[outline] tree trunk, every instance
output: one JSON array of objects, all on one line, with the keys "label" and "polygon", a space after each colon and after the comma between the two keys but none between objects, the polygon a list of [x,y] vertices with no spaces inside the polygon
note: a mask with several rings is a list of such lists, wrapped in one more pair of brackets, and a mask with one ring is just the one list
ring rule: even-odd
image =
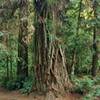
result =
[{"label": "tree trunk", "polygon": [[[98,54],[97,41],[97,25],[94,25],[93,30],[93,51],[92,64],[91,72],[92,76],[96,76],[97,69],[98,63]],[[93,0],[93,6],[94,18],[96,21],[97,17],[97,10],[96,12],[97,8],[97,4],[96,0]]]},{"label": "tree trunk", "polygon": [[94,29],[93,44],[93,52],[92,65],[91,72],[92,76],[96,76],[96,71],[97,67],[98,59],[97,47],[96,36],[96,30]]},{"label": "tree trunk", "polygon": [[36,14],[38,21],[36,25],[38,26],[36,26],[35,39],[35,52],[36,56],[35,54],[36,60],[35,73],[36,85],[35,83],[37,91],[42,92],[46,92],[46,93],[51,91],[56,94],[60,93],[61,94],[65,93],[66,89],[68,89],[69,85],[69,80],[65,64],[65,60],[64,51],[62,47],[60,46],[62,45],[60,41],[58,41],[60,40],[55,38],[55,40],[51,41],[49,40],[51,39],[48,39],[45,26],[45,20],[47,13],[46,9],[48,8],[45,9],[46,5],[45,1],[41,1],[43,0],[40,1],[42,5],[41,6],[42,9],[40,9],[40,12],[37,8],[37,3],[36,6]]},{"label": "tree trunk", "polygon": [[28,23],[28,18],[27,20],[28,14],[28,1],[26,0],[20,0],[19,5],[20,5],[20,9],[18,10],[20,10],[19,14],[20,22],[19,32],[19,36],[18,39],[19,37],[18,42],[18,61],[17,72],[18,78],[21,78],[19,79],[24,80],[27,76],[28,78],[28,46],[27,42],[28,28],[27,29]]}]

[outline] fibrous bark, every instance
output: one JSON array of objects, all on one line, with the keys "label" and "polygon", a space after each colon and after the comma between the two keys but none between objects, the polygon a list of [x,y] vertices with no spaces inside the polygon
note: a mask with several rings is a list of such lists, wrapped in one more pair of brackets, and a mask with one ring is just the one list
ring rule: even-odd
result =
[{"label": "fibrous bark", "polygon": [[[69,80],[65,64],[65,60],[64,51],[62,47],[59,45],[62,45],[60,41],[56,38],[52,41],[50,41],[50,37],[47,37],[48,35],[46,31],[45,22],[46,17],[47,13],[47,7],[45,10],[46,5],[46,1],[40,0],[39,1],[41,2],[41,6],[40,11],[37,11],[38,10],[36,6],[36,11],[37,20],[35,36],[35,54],[36,60],[35,73],[36,85],[35,83],[37,91],[42,92],[46,92],[46,93],[51,91],[56,94],[60,93],[61,94],[65,93],[66,89],[68,89],[69,85]],[[53,33],[56,34],[58,33]],[[56,15],[56,12],[55,13]]]}]

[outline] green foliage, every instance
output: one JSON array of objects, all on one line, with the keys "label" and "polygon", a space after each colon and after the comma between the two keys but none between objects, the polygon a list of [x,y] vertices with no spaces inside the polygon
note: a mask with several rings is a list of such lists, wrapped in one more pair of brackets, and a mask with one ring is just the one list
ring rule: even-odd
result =
[{"label": "green foliage", "polygon": [[19,88],[20,86],[20,84],[15,81],[11,81],[13,80],[7,82],[5,87],[10,90],[15,90]]},{"label": "green foliage", "polygon": [[100,86],[95,86],[95,88],[94,88],[90,91],[88,91],[90,92],[86,94],[83,98],[83,100],[94,100],[98,97],[100,97]]},{"label": "green foliage", "polygon": [[14,79],[15,80],[9,80],[6,78],[4,78],[1,84],[3,87],[8,89],[9,90],[14,90],[22,88],[21,87],[21,83],[18,81]]},{"label": "green foliage", "polygon": [[1,35],[2,37],[4,33],[2,32],[0,32],[0,37],[1,39]]},{"label": "green foliage", "polygon": [[29,94],[32,90],[33,84],[33,79],[29,79],[31,78],[27,79],[23,82],[23,86],[20,90],[21,92],[25,94]]},{"label": "green foliage", "polygon": [[83,100],[94,100],[95,99],[93,95],[93,93],[89,93],[91,94],[87,94],[87,95],[83,97]]},{"label": "green foliage", "polygon": [[94,80],[96,82],[94,83],[100,85],[100,75],[97,75]]},{"label": "green foliage", "polygon": [[28,77],[25,81],[21,81],[17,79],[15,80],[16,79],[9,80],[6,78],[4,78],[1,84],[1,86],[2,86],[7,89],[10,90],[17,90],[15,89],[19,90],[18,89],[22,92],[21,93],[27,94],[31,92],[32,90],[32,86],[33,88],[34,83],[33,79],[29,77],[29,79]]},{"label": "green foliage", "polygon": [[74,92],[79,93],[83,95],[84,95],[83,98],[83,100],[93,100],[98,97],[100,96],[100,80],[99,75],[94,79],[93,79],[89,76],[85,76],[80,78],[76,77],[73,77],[73,81],[75,85]]},{"label": "green foliage", "polygon": [[93,80],[87,76],[81,78],[80,79],[76,78],[74,78],[74,82],[76,86],[75,85],[75,90],[73,91],[84,94],[85,93],[92,90],[92,88],[94,85],[94,80]]},{"label": "green foliage", "polygon": [[46,0],[48,5],[51,6],[57,4],[59,0]]}]

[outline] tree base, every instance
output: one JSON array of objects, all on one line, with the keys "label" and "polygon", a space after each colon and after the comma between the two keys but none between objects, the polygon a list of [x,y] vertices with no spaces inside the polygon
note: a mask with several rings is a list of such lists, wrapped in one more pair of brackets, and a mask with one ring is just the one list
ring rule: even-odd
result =
[{"label": "tree base", "polygon": [[[63,95],[67,92],[65,91],[68,91],[70,89],[71,85],[67,72],[66,66],[66,62],[64,54],[64,51],[62,47],[61,48],[61,43],[60,45],[58,40],[53,41],[51,44],[50,42],[50,46],[49,50],[48,55],[44,55],[45,57],[48,56],[48,57],[47,61],[42,64],[43,63],[37,64],[38,66],[37,65],[35,69],[36,71],[36,85],[37,91],[40,91],[46,93],[48,96],[48,92],[51,96],[52,93],[54,96],[60,95],[58,94]],[[40,56],[39,58],[41,58]]]}]

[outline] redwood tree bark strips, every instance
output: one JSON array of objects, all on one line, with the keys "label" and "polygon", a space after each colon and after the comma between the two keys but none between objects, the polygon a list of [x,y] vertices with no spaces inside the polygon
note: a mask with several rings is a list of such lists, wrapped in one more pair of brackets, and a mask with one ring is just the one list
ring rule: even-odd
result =
[{"label": "redwood tree bark strips", "polygon": [[[62,45],[59,40],[59,39],[54,38],[56,39],[53,41],[49,41],[49,44],[48,42],[46,30],[45,25],[46,24],[45,21],[47,13],[46,3],[48,2],[41,0],[39,0],[39,2],[41,5],[41,7],[39,8],[37,8],[39,4],[36,4],[36,1],[35,4],[36,12],[37,20],[38,20],[36,25],[35,40],[36,46],[35,44],[36,64],[35,69],[36,83],[36,87],[37,91],[42,92],[46,92],[46,93],[51,91],[56,94],[61,93],[59,94],[64,93],[65,93],[66,89],[68,89],[69,85],[69,80],[65,64],[64,50],[62,49],[60,45]],[[58,20],[54,21],[57,22],[57,21]],[[56,18],[58,19],[57,16]],[[56,34],[58,33],[53,33]]]},{"label": "redwood tree bark strips", "polygon": [[17,72],[18,78],[21,78],[19,79],[24,80],[27,76],[28,78],[28,46],[27,42],[28,28],[27,29],[28,23],[28,18],[27,20],[28,14],[28,0],[20,0],[19,5],[20,5],[19,10],[20,10],[19,14],[20,22],[19,30],[18,45],[18,61]]}]

